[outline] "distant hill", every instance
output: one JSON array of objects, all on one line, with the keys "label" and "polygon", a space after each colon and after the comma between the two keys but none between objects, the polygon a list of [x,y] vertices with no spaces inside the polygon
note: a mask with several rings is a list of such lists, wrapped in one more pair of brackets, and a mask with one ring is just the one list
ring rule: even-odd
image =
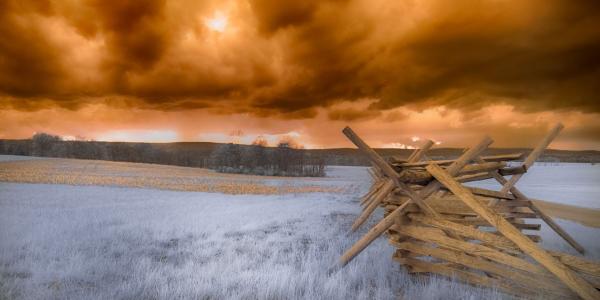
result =
[{"label": "distant hill", "polygon": [[[600,151],[592,150],[575,151],[569,150],[563,150],[547,149],[538,160],[545,162],[573,162],[596,163],[600,163]],[[357,149],[347,148],[333,148],[331,149],[314,149],[309,151],[319,152],[325,155],[329,155],[335,157],[341,157],[349,159],[354,158],[361,160],[361,164],[367,164],[368,162],[360,153]],[[427,152],[427,157],[431,159],[453,159],[458,157],[463,153],[464,149],[460,148],[433,148]],[[394,157],[402,159],[406,159],[411,154],[413,150],[409,149],[404,149],[376,148],[375,151],[385,157]],[[528,148],[488,148],[483,155],[495,155],[517,153],[524,153],[528,154],[533,150]]]},{"label": "distant hill", "polygon": [[[26,140],[0,140],[0,154],[28,155],[92,159],[156,163],[200,167],[206,167],[208,159],[215,149],[226,144],[206,142],[147,143],[111,142],[83,141],[55,141],[51,149],[43,153],[37,153],[31,139]],[[349,148],[331,148],[329,149],[307,149],[303,150],[315,155],[323,156],[327,165],[368,165],[368,161],[357,149]],[[547,149],[538,161],[555,162],[573,162],[600,163],[600,151],[592,150],[576,151]],[[426,156],[432,159],[450,159],[458,157],[464,150],[459,148],[432,148]],[[413,150],[407,149],[384,149],[374,149],[388,159],[393,156],[400,159],[408,157]],[[529,153],[532,149],[524,148],[491,148],[485,151],[484,155],[493,155],[515,153]],[[251,147],[242,144],[241,147]]]}]

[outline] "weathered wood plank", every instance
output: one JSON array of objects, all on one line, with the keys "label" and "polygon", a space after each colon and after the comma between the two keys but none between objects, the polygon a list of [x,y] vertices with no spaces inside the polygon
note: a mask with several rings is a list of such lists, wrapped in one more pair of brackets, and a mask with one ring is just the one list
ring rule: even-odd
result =
[{"label": "weathered wood plank", "polygon": [[600,263],[579,257],[560,252],[556,251],[548,251],[550,254],[558,259],[566,265],[579,272],[587,274],[598,277],[600,277]]},{"label": "weathered wood plank", "polygon": [[365,199],[365,200],[361,205],[363,208],[367,206],[371,203],[374,198],[378,197],[382,190],[382,188],[389,179],[387,178],[385,178],[380,180],[380,185],[378,186],[376,191],[372,194],[371,194],[369,198]]},{"label": "weathered wood plank", "polygon": [[[517,200],[522,201],[528,201],[529,203],[528,207],[542,219],[547,224],[560,236],[575,249],[580,253],[583,254],[585,253],[585,249],[572,237],[563,229],[549,216],[534,203],[529,200],[527,196],[523,194],[520,190],[513,185],[510,189],[510,192],[514,195]],[[498,174],[493,174],[492,171],[492,176],[496,181],[504,186],[508,185],[508,181],[503,177]]]},{"label": "weathered wood plank", "polygon": [[408,163],[412,163],[417,162],[423,158],[423,157],[430,148],[434,145],[433,141],[429,140],[426,140],[420,148],[415,150],[408,159]]},{"label": "weathered wood plank", "polygon": [[[485,136],[475,147],[471,148],[467,151],[458,159],[453,162],[446,170],[446,171],[454,176],[473,159],[477,157],[477,153],[483,152],[493,141],[492,139],[487,136]],[[437,192],[442,186],[438,181],[432,181],[419,192],[420,196],[425,199],[431,195]]]},{"label": "weathered wood plank", "polygon": [[520,296],[534,297],[535,294],[528,290],[501,280],[458,269],[447,264],[435,264],[412,258],[394,258],[395,260],[399,260],[403,263],[415,269],[415,271],[432,273],[451,278],[455,278],[467,283],[480,286],[495,288],[497,288],[507,293]]},{"label": "weathered wood plank", "polygon": [[360,201],[361,205],[362,205],[368,202],[369,199],[378,192],[385,182],[384,180],[380,180],[380,181],[375,182],[372,186],[369,192],[363,196],[362,196]]},{"label": "weathered wood plank", "polygon": [[392,180],[388,179],[384,184],[380,191],[377,195],[369,204],[366,208],[356,220],[353,224],[351,228],[352,231],[356,231],[369,217],[372,213],[379,205],[385,197],[389,196],[391,192],[396,186]]},{"label": "weathered wood plank", "polygon": [[503,266],[478,257],[469,255],[465,253],[453,250],[429,247],[421,243],[391,242],[395,247],[421,255],[429,256],[453,263],[459,264],[466,267],[483,271],[502,276],[507,280],[511,281],[516,285],[520,285],[531,290],[531,291],[536,292],[542,289],[558,296],[572,298],[576,295],[565,286],[554,281],[553,278],[507,268]]},{"label": "weathered wood plank", "polygon": [[450,230],[455,232],[460,235],[471,239],[475,239],[499,247],[513,249],[518,249],[518,247],[512,242],[502,236],[482,231],[472,227],[463,225],[442,219],[436,219],[426,216],[412,213],[407,215],[411,219],[422,223],[431,226],[441,229]]},{"label": "weathered wood plank", "polygon": [[[493,156],[482,156],[483,160],[487,162],[502,161],[506,161],[519,160],[524,158],[524,153],[518,153],[516,154],[497,155]],[[428,161],[409,163],[411,162],[403,163],[397,163],[393,165],[401,167],[425,167],[431,163],[435,163],[439,165],[448,165],[454,162],[456,160],[439,160],[435,161]]]},{"label": "weathered wood plank", "polygon": [[340,265],[343,266],[347,264],[350,261],[373,241],[395,223],[397,218],[402,214],[403,208],[411,202],[407,202],[402,206],[398,207],[381,221],[373,227],[360,239],[349,249],[341,256],[340,261]]},{"label": "weathered wood plank", "polygon": [[[429,182],[433,180],[433,177],[429,173],[424,170],[414,170],[410,169],[401,171],[399,175],[399,180],[405,183],[420,184],[424,184]],[[487,172],[500,169],[505,167],[507,163],[501,162],[485,162],[480,164],[470,164],[465,166],[458,174],[458,176],[464,176],[470,174],[483,172]]]},{"label": "weathered wood plank", "polygon": [[413,225],[408,225],[406,226],[392,226],[391,230],[395,231],[399,233],[425,242],[434,243],[442,247],[463,252],[466,252],[478,256],[483,257],[501,264],[507,265],[517,269],[530,272],[534,272],[541,275],[548,274],[546,270],[540,266],[532,263],[520,258],[506,254],[497,250],[483,245],[471,243],[448,237],[437,229],[417,226]]},{"label": "weathered wood plank", "polygon": [[505,199],[514,200],[515,198],[512,194],[501,193],[498,191],[475,187],[466,187],[474,194],[483,196],[487,196],[495,198]]},{"label": "weathered wood plank", "polygon": [[[527,157],[523,164],[526,169],[529,169],[543,152],[560,132],[564,127],[561,123],[557,123],[551,130],[544,138],[536,147]],[[522,176],[522,174],[518,174],[511,177],[503,186],[500,192],[507,193]]]},{"label": "weathered wood plank", "polygon": [[399,187],[418,205],[427,213],[433,215],[437,215],[437,213],[423,201],[425,197],[421,198],[421,196],[415,193],[404,183],[399,180],[400,176],[387,162],[372,149],[350,128],[346,127],[343,132],[364,154],[368,156],[370,160],[380,168],[387,177],[393,180],[395,184]]},{"label": "weathered wood plank", "polygon": [[[460,218],[462,219],[446,217],[445,219],[453,222],[465,225],[478,226],[489,227],[493,227],[490,223],[485,220],[480,218],[472,219],[466,219]],[[539,224],[531,224],[517,223],[511,222],[512,225],[522,230],[540,230],[541,225]]]},{"label": "weathered wood plank", "polygon": [[489,207],[482,205],[475,198],[471,192],[463,187],[449,174],[440,167],[436,165],[429,165],[427,169],[436,179],[442,183],[461,199],[483,218],[491,224],[507,238],[514,242],[518,246],[526,253],[550,271],[582,298],[587,299],[600,299],[600,292],[574,272],[554,257],[541,248],[535,243],[525,236],[516,228],[506,220],[492,211]]},{"label": "weathered wood plank", "polygon": [[[460,182],[468,182],[484,180],[493,178],[494,177],[487,172],[481,172],[483,173],[479,173],[463,175],[457,177],[456,180]],[[497,172],[503,176],[513,175],[517,174],[521,174],[525,172],[525,168],[511,168],[499,169]]]},{"label": "weathered wood plank", "polygon": [[[430,197],[428,200],[428,204],[436,211],[441,214],[471,215],[475,215],[475,212],[461,201],[460,201],[453,196],[451,197],[444,197],[443,199]],[[522,207],[528,210],[526,202],[514,203],[517,205],[508,205],[511,201],[502,201],[493,207],[494,212],[505,214],[503,215],[512,214],[515,218],[519,214],[523,214],[521,218],[538,218],[538,216],[529,211],[514,211],[518,207]],[[391,196],[384,200],[385,205],[401,205],[406,201],[406,197]],[[407,212],[416,212],[418,208],[416,205],[409,205],[406,209]],[[482,204],[487,205],[488,201],[482,201]]]},{"label": "weathered wood plank", "polygon": [[342,132],[346,135],[348,139],[354,143],[375,165],[388,177],[396,182],[398,179],[398,175],[394,169],[378,154],[365,143],[350,127],[345,127]]},{"label": "weathered wood plank", "polygon": [[[403,214],[403,208],[411,202],[407,201],[406,203],[398,207],[392,212],[388,214],[385,218],[376,225],[364,236],[348,250],[344,253],[340,259],[340,265],[344,266],[373,241],[395,223],[396,219]],[[448,167],[447,171],[451,174],[456,174],[471,160],[480,155],[493,141],[487,136],[474,147],[470,149]],[[417,196],[408,186],[398,181],[394,181],[413,201],[417,202],[421,199],[425,199],[434,193],[438,191],[441,186],[437,181],[433,181],[420,191]],[[359,148],[362,147],[365,153],[370,153],[374,160],[382,161],[382,159],[371,149],[347,126],[343,131]],[[437,213],[424,209],[424,212],[437,216]],[[426,205],[420,205],[421,208],[431,208]],[[384,161],[382,162],[393,171],[393,169]]]}]

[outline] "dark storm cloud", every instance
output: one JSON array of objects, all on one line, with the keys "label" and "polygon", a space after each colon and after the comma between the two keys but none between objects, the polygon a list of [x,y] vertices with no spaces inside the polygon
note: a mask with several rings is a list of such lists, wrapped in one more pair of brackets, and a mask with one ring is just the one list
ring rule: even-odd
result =
[{"label": "dark storm cloud", "polygon": [[[230,2],[216,1],[203,2],[154,0],[146,1],[10,1],[0,1],[0,95],[2,105],[29,110],[55,105],[76,109],[90,97],[118,99],[131,106],[169,111],[196,108],[211,108],[221,113],[241,112],[286,118],[309,118],[316,115],[315,108],[367,98],[378,99],[368,111],[406,106],[419,109],[441,104],[468,112],[496,103],[510,104],[522,111],[571,110],[600,113],[600,10],[594,1],[474,1],[301,1],[297,3],[263,0]],[[211,31],[204,23],[216,10],[227,14],[230,23],[223,33]],[[335,120],[354,120],[373,117],[372,113],[332,110],[328,116]]]},{"label": "dark storm cloud", "polygon": [[258,21],[258,28],[260,32],[269,35],[274,34],[277,30],[296,25],[301,25],[311,20],[319,5],[319,1],[309,0],[311,1],[292,1],[260,0],[253,0],[250,3]]},{"label": "dark storm cloud", "polygon": [[377,111],[371,110],[346,109],[345,109],[331,109],[328,113],[329,119],[334,120],[354,121],[357,120],[365,120],[372,119],[380,115],[381,113]]},{"label": "dark storm cloud", "polygon": [[58,62],[60,58],[60,52],[51,45],[41,28],[30,27],[30,21],[21,19],[41,15],[47,15],[51,13],[51,6],[48,1],[0,1],[0,92],[20,97],[34,95],[40,93],[53,93],[57,91],[53,88],[64,75],[63,66]]},{"label": "dark storm cloud", "polygon": [[[465,14],[464,9],[449,4],[439,6],[431,20],[421,25],[419,30],[412,31],[403,39],[395,44],[394,53],[402,53],[409,58],[408,69],[417,68],[422,70],[421,76],[402,76],[401,80],[384,88],[381,107],[391,107],[426,100],[431,104],[444,104],[467,109],[488,104],[491,98],[500,98],[520,109],[532,111],[566,109],[599,112],[600,61],[597,54],[600,50],[600,17],[598,5],[588,1],[550,2],[532,2],[527,5],[513,5],[506,2],[491,6],[482,1],[467,1],[472,12]],[[538,11],[520,11],[529,7]],[[397,67],[402,68],[406,62],[401,62]]]},{"label": "dark storm cloud", "polygon": [[88,9],[92,10],[97,18],[98,30],[104,33],[108,42],[108,50],[113,56],[108,63],[110,68],[114,67],[119,72],[131,69],[149,68],[161,58],[168,43],[167,29],[164,25],[164,14],[165,0],[131,1],[110,1],[94,0],[87,3]]}]

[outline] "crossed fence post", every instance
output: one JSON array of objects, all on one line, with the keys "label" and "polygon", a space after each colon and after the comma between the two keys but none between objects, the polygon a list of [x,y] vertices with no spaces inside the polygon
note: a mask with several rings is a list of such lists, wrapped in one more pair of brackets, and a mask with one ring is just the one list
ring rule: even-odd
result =
[{"label": "crossed fence post", "polygon": [[[340,259],[340,265],[344,266],[373,241],[395,223],[397,218],[401,215],[404,209],[409,203],[414,202],[427,214],[434,216],[439,216],[424,200],[439,190],[441,186],[438,181],[433,181],[417,193],[399,180],[399,175],[391,166],[348,127],[346,127],[342,132],[385,174],[392,183],[389,185],[394,185],[402,189],[410,199],[396,209],[376,225],[365,235],[348,250],[344,253]],[[455,175],[470,161],[479,155],[493,142],[490,138],[486,136],[474,147],[470,149],[448,167],[447,171]],[[388,192],[391,193],[392,189]]]}]

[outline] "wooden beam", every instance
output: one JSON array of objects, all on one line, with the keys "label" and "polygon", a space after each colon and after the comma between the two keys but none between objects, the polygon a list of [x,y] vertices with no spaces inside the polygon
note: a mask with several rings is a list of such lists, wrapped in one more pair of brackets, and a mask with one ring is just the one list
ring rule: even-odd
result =
[{"label": "wooden beam", "polygon": [[389,178],[400,188],[418,205],[427,213],[433,215],[438,215],[435,211],[424,202],[425,197],[421,197],[420,195],[414,192],[404,183],[399,180],[400,176],[383,158],[372,149],[350,128],[347,127],[343,129],[343,133],[374,163],[383,171],[385,175]]},{"label": "wooden beam", "polygon": [[[461,218],[452,217],[452,215],[443,215],[444,219],[452,222],[464,225],[480,227],[494,227],[490,223],[485,220],[481,218],[467,218],[459,217]],[[511,222],[512,225],[517,228],[523,230],[540,230],[541,226],[540,224],[532,224]],[[404,211],[407,212],[416,212],[405,206]],[[394,209],[398,206],[391,207],[391,204],[390,207],[386,207],[386,209]]]},{"label": "wooden beam", "polygon": [[549,274],[546,270],[540,266],[532,263],[520,258],[504,253],[492,248],[479,244],[472,243],[448,237],[439,229],[412,225],[402,226],[394,225],[391,229],[399,233],[425,242],[437,244],[441,247],[468,253],[488,259],[498,263],[510,266],[517,269],[529,272],[533,272],[540,275]]},{"label": "wooden beam", "polygon": [[[456,160],[438,160],[434,161],[411,162],[401,163],[397,163],[393,165],[404,168],[417,167],[425,167],[430,164],[435,163],[439,165],[448,165],[454,162]],[[491,156],[482,156],[483,160],[487,162],[504,161],[509,161],[523,159],[525,154],[519,153],[517,154],[511,154]]]},{"label": "wooden beam", "polygon": [[[466,182],[479,181],[493,178],[494,177],[488,173],[490,172],[484,172],[480,173],[471,174],[463,175],[459,176],[455,179],[459,182]],[[521,174],[525,172],[525,169],[521,167],[516,167],[518,168],[508,168],[500,169],[497,171],[500,175],[504,176]]]},{"label": "wooden beam", "polygon": [[508,212],[510,213],[505,213],[499,214],[507,218],[527,219],[538,219],[538,214],[531,212],[533,213],[523,212]]},{"label": "wooden beam", "polygon": [[372,213],[379,205],[385,197],[389,196],[391,192],[395,187],[394,181],[387,179],[380,191],[373,199],[365,209],[361,215],[356,219],[351,228],[352,231],[356,231],[369,217]]},{"label": "wooden beam", "polygon": [[[585,253],[585,249],[572,237],[563,229],[549,216],[544,212],[539,207],[529,200],[527,196],[523,194],[520,190],[513,185],[510,188],[510,192],[514,195],[515,199],[529,202],[529,208],[535,213],[560,236],[576,250],[583,255]],[[496,181],[504,186],[505,186],[509,183],[504,177],[499,175],[492,172],[492,176]],[[510,194],[499,192],[503,194],[509,195]]]},{"label": "wooden beam", "polygon": [[371,199],[377,195],[378,194],[385,183],[386,181],[387,180],[383,179],[374,184],[372,190],[371,188],[371,192],[364,196],[362,200],[361,198],[361,205],[365,205],[369,203]]},{"label": "wooden beam", "polygon": [[429,140],[426,140],[420,148],[415,150],[408,159],[408,163],[412,163],[420,161],[429,149],[434,145],[433,141]]},{"label": "wooden beam", "polygon": [[464,266],[469,268],[476,269],[501,276],[508,280],[512,281],[516,284],[527,288],[538,293],[540,289],[562,297],[572,298],[576,295],[562,284],[557,285],[553,280],[548,277],[540,276],[536,276],[531,273],[507,268],[503,266],[478,257],[469,255],[463,252],[446,249],[428,247],[421,243],[396,242],[392,242],[393,245],[400,249],[406,250],[420,255],[429,256]]},{"label": "wooden beam", "polygon": [[532,297],[536,295],[530,291],[508,283],[504,281],[459,269],[445,264],[435,264],[412,258],[397,258],[405,264],[421,272],[425,272],[437,274],[451,278],[455,278],[467,283],[474,285],[496,288],[510,294],[522,296]]},{"label": "wooden beam", "polygon": [[404,205],[398,207],[381,221],[373,227],[362,237],[349,249],[341,256],[340,261],[340,266],[344,266],[350,261],[373,241],[395,223],[397,218],[401,215],[404,207],[410,203],[408,200]]},{"label": "wooden beam", "polygon": [[[452,200],[454,197],[449,199],[445,198],[440,199],[438,198],[433,198],[428,201],[429,205],[440,214],[444,215],[471,216],[477,217],[474,211],[460,201]],[[494,211],[503,215],[509,215],[517,217],[517,214],[524,214],[519,218],[538,218],[538,216],[530,212],[517,212],[513,211],[518,207],[506,205],[502,202],[494,207]],[[385,200],[385,204],[393,204],[400,205],[404,203],[403,199],[397,200],[398,196],[392,196]],[[407,212],[418,212],[421,210],[415,205],[410,205],[404,210]],[[485,202],[484,205],[488,202]]]},{"label": "wooden beam", "polygon": [[[397,207],[394,211],[390,213],[349,249],[344,253],[340,259],[340,265],[344,266],[379,236],[393,225],[398,217],[402,215],[404,209],[411,201],[407,201],[402,205]],[[471,160],[480,155],[493,141],[486,135],[477,145],[466,152],[449,166],[447,170],[452,174],[456,174]],[[441,186],[437,181],[433,181],[420,191],[417,196],[409,187],[399,181],[394,182],[409,196],[411,200],[426,199],[431,195],[439,190]],[[371,149],[347,126],[343,132],[360,148],[366,153],[375,160],[383,160]],[[395,174],[397,174],[388,164],[383,161]],[[436,215],[435,210],[432,214]],[[423,207],[429,207],[424,204]]]},{"label": "wooden beam", "polygon": [[501,193],[497,191],[482,188],[472,187],[467,187],[473,194],[492,197],[497,198],[504,199],[515,200],[515,198],[512,194]]},{"label": "wooden beam", "polygon": [[479,240],[481,241],[497,247],[513,249],[517,250],[519,248],[514,243],[502,236],[478,230],[478,229],[442,219],[435,219],[427,216],[410,213],[408,217],[421,223],[441,229],[450,230],[458,234],[467,238]]},{"label": "wooden beam", "polygon": [[372,168],[368,168],[367,170],[369,174],[375,182],[378,179],[374,172],[373,173],[373,168],[371,167]]},{"label": "wooden beam", "polygon": [[[487,136],[485,136],[475,147],[471,148],[462,155],[449,166],[446,171],[454,176],[459,173],[462,168],[464,167],[480,153],[484,151],[493,141],[492,139]],[[439,190],[443,186],[437,181],[432,181],[420,191],[419,195],[423,198],[427,198],[428,197]]]},{"label": "wooden beam", "polygon": [[[406,162],[410,162],[413,158],[419,151],[421,149],[414,149],[406,160]],[[401,157],[393,156],[393,160],[391,161],[399,161]]]},{"label": "wooden beam", "polygon": [[577,271],[583,273],[598,277],[600,277],[600,263],[589,260],[579,257],[559,252],[555,251],[547,251],[552,255],[568,266]]},{"label": "wooden beam", "polygon": [[360,201],[361,203],[361,204],[367,201],[372,195],[376,193],[383,184],[385,182],[382,180],[378,180],[373,183],[370,189],[366,194],[362,196]]},{"label": "wooden beam", "polygon": [[[424,170],[408,169],[400,172],[399,176],[399,180],[406,183],[420,184],[424,184],[429,182],[433,180],[433,177],[427,172]],[[479,164],[471,164],[467,165],[459,172],[457,176],[462,176],[474,173],[494,171],[505,167],[507,163],[503,162],[484,162]]]},{"label": "wooden beam", "polygon": [[533,201],[520,199],[518,200],[503,201],[499,202],[498,206],[520,207],[529,207]]},{"label": "wooden beam", "polygon": [[[560,236],[576,250],[581,254],[585,254],[585,249],[572,237],[563,229],[548,215],[539,208],[536,204],[532,202],[529,208],[533,211]],[[516,190],[518,194],[519,193],[514,186],[511,190],[514,194]],[[528,199],[523,197],[518,197],[521,199]],[[525,196],[522,193],[521,196]]]},{"label": "wooden beam", "polygon": [[[551,130],[544,138],[528,156],[524,162],[523,165],[526,169],[530,168],[552,141],[559,133],[564,127],[561,123],[557,123]],[[522,174],[518,174],[512,176],[502,188],[500,192],[507,193],[522,176]]]},{"label": "wooden beam", "polygon": [[516,228],[506,220],[492,211],[489,207],[483,205],[477,201],[471,192],[463,187],[447,172],[440,167],[432,164],[426,168],[438,181],[442,183],[483,218],[491,224],[507,238],[514,242],[521,250],[530,256],[546,268],[581,297],[585,299],[600,299],[600,292],[565,265],[541,248],[535,243],[525,236]]},{"label": "wooden beam", "polygon": [[350,127],[345,127],[342,132],[347,136],[347,138],[351,141],[382,171],[387,177],[395,181],[398,181],[398,175],[394,169],[379,155],[364,142]]}]

